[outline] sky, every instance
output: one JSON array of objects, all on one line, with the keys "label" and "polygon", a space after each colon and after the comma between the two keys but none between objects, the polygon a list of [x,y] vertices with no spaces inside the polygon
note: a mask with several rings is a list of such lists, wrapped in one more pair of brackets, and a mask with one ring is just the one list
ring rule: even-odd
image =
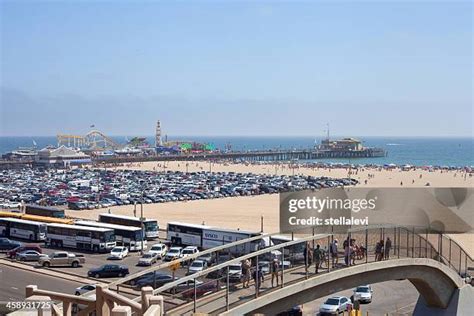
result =
[{"label": "sky", "polygon": [[171,135],[212,136],[228,135],[239,136],[321,136],[328,122],[331,126],[331,133],[336,135],[397,136],[473,136],[473,52],[472,3],[451,1],[314,1],[310,2],[258,1],[15,1],[2,0],[0,4],[0,136],[54,135],[58,133],[85,134],[92,124],[107,135],[153,135],[157,119],[161,120],[164,133]]}]

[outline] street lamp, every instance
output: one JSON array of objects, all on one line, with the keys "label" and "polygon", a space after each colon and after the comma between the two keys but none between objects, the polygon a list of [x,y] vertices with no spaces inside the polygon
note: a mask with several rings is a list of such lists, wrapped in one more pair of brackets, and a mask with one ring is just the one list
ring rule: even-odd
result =
[{"label": "street lamp", "polygon": [[145,235],[143,219],[143,203],[144,193],[142,190],[142,196],[140,206],[141,212],[140,216],[141,230],[142,233],[141,238],[141,247],[140,254],[143,255],[144,245],[144,239]]}]

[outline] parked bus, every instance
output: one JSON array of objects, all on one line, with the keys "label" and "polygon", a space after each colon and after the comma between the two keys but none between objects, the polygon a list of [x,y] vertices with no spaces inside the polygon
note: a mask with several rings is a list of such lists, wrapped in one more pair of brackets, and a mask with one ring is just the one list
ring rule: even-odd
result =
[{"label": "parked bus", "polygon": [[28,214],[34,215],[51,217],[60,218],[65,218],[65,215],[64,210],[57,209],[57,208],[41,206],[39,205],[26,205],[25,209],[25,213]]},{"label": "parked bus", "polygon": [[0,218],[6,217],[15,218],[21,218],[23,214],[19,212],[12,212],[4,211],[0,211]]},{"label": "parked bus", "polygon": [[81,221],[76,221],[76,225],[82,226],[97,227],[110,229],[114,229],[115,239],[117,245],[127,247],[131,251],[138,251],[142,249],[142,239],[143,241],[143,248],[146,249],[147,247],[147,241],[143,237],[142,229],[138,227],[125,226],[98,222],[79,220]]},{"label": "parked bus", "polygon": [[72,224],[74,224],[74,220],[72,219],[60,218],[43,216],[26,214],[21,213],[17,212],[10,212],[0,211],[0,218],[6,217],[11,218],[17,218],[21,219],[34,221],[48,223]]},{"label": "parked bus", "polygon": [[[128,226],[141,227],[141,222],[140,218],[129,216],[119,215],[104,213],[99,215],[99,222],[114,224],[119,225]],[[145,231],[145,235],[147,239],[153,239],[159,237],[158,232],[159,228],[157,220],[153,219],[148,219],[144,218],[143,221]]]},{"label": "parked bus", "polygon": [[58,224],[47,224],[46,241],[46,245],[56,247],[74,248],[82,250],[88,250],[96,252],[106,252],[111,250],[116,244],[114,230],[106,228],[92,227],[88,227],[76,225]]},{"label": "parked bus", "polygon": [[[290,246],[285,247],[284,251],[285,251],[284,255],[288,257],[288,256],[292,258],[292,260],[299,261],[304,261],[304,254],[305,242],[300,242],[302,243],[297,243]],[[289,236],[281,235],[271,235],[273,236],[263,238],[268,247],[269,246],[279,245],[280,244],[289,242],[293,240],[298,240],[298,238]]]},{"label": "parked bus", "polygon": [[42,241],[46,239],[46,224],[44,223],[26,220],[15,218],[9,218],[5,217],[0,219],[0,236],[21,238],[23,239],[27,239],[31,241]]},{"label": "parked bus", "polygon": [[[239,230],[225,229],[218,228],[205,225],[191,224],[176,222],[169,222],[167,228],[167,235],[172,244],[184,246],[195,246],[203,250],[212,248],[244,239],[252,238],[260,235],[260,233]],[[245,254],[257,250],[261,242],[260,240],[250,243],[245,243],[231,248],[230,252],[236,255]]]}]

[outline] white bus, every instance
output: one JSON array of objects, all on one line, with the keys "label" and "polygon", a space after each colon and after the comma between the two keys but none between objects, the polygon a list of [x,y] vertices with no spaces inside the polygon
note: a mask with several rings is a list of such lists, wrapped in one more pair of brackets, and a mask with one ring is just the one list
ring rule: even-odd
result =
[{"label": "white bus", "polygon": [[143,238],[142,229],[138,227],[134,227],[119,225],[104,223],[100,222],[88,221],[81,220],[75,222],[76,225],[112,229],[114,230],[116,244],[118,245],[127,247],[131,251],[138,251],[142,249],[142,240],[143,242],[143,248],[146,249],[147,247],[147,240]]},{"label": "white bus", "polygon": [[[119,225],[128,226],[141,227],[141,222],[140,218],[136,217],[104,213],[99,215],[98,221],[100,222]],[[159,232],[159,228],[157,220],[153,219],[148,219],[144,218],[143,221],[145,231],[145,235],[147,239],[154,239],[159,237],[158,230]]]},{"label": "white bus", "polygon": [[[195,246],[203,250],[212,248],[240,240],[254,237],[260,235],[260,233],[255,232],[227,229],[223,229],[205,225],[191,224],[176,222],[169,222],[167,228],[167,235],[172,244],[186,246]],[[260,240],[250,243],[245,243],[229,249],[232,254],[245,254],[257,250],[261,242]]]},{"label": "white bus", "polygon": [[23,239],[27,239],[31,241],[42,241],[46,239],[46,223],[27,220],[20,219],[16,218],[0,218],[0,236],[21,238]]},{"label": "white bus", "polygon": [[59,247],[74,248],[82,250],[87,250],[97,252],[106,252],[111,250],[116,244],[114,230],[105,228],[86,227],[84,226],[61,224],[47,224],[46,245],[50,246]]}]

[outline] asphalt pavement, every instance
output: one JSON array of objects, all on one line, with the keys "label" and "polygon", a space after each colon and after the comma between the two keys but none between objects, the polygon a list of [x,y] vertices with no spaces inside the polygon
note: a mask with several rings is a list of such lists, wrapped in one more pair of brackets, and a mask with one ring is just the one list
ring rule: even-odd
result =
[{"label": "asphalt pavement", "polygon": [[[361,310],[365,316],[368,311],[368,315],[392,315],[412,315],[414,308],[419,296],[419,294],[415,287],[407,280],[401,280],[399,281],[390,281],[373,284],[371,285],[373,289],[373,301],[368,304],[361,304]],[[302,307],[303,311],[303,315],[318,315],[320,305],[328,298],[334,296],[345,296],[349,298],[353,293],[353,289],[348,289],[350,290],[341,291],[305,304]]]}]

